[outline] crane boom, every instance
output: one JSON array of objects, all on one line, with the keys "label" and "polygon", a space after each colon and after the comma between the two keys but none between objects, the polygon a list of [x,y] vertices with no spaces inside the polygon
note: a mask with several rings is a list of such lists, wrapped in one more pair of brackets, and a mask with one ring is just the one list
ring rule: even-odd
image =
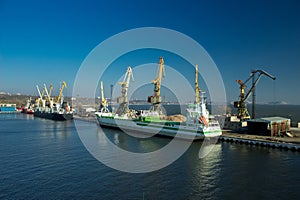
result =
[{"label": "crane boom", "polygon": [[50,92],[48,92],[46,85],[45,83],[44,85],[44,91],[46,92],[48,103],[49,101],[49,107],[52,108],[53,108],[53,99],[51,99],[50,94],[51,90],[52,92],[51,86],[53,85],[50,85]]},{"label": "crane boom", "polygon": [[158,69],[157,68],[157,73],[156,77],[152,82],[154,85],[154,93],[153,95],[148,97],[148,102],[152,104],[151,109],[153,111],[157,111],[161,116],[163,113],[161,107],[161,102],[162,102],[160,94],[161,90],[161,86],[162,78],[166,76],[165,74],[164,63],[163,57],[160,57]]},{"label": "crane boom", "polygon": [[101,99],[100,111],[103,112],[109,112],[107,106],[107,101],[104,96],[103,82],[101,80],[100,85]]},{"label": "crane boom", "polygon": [[39,95],[39,97],[36,102],[38,103],[36,104],[40,104],[41,102],[43,109],[45,106],[45,100],[43,98],[43,94],[44,96],[45,89],[43,89],[42,95],[39,89],[38,85],[36,85],[37,90]]},{"label": "crane boom", "polygon": [[129,65],[125,74],[123,81],[118,83],[121,85],[122,89],[121,93],[123,94],[121,96],[117,98],[117,103],[119,103],[120,104],[116,113],[119,115],[123,115],[128,113],[129,111],[128,101],[128,97],[127,97],[130,80],[131,78],[134,82],[134,79],[132,69]]},{"label": "crane boom", "polygon": [[254,80],[252,86],[248,92],[245,97],[245,101],[250,95],[252,91],[253,93],[254,88],[255,88],[259,81],[263,74],[264,75],[265,75],[274,80],[277,78],[273,76],[266,72],[262,70],[254,70],[253,72],[252,70],[251,76],[249,77],[254,78],[254,76],[258,71],[259,73],[259,74],[256,80]]},{"label": "crane boom", "polygon": [[195,102],[196,104],[200,103],[200,97],[199,99],[200,89],[198,81],[198,65],[196,65],[196,69],[195,76],[196,74],[195,79]]},{"label": "crane boom", "polygon": [[50,101],[51,99],[47,89],[46,84],[44,84],[44,90],[46,93],[48,99],[46,100]]},{"label": "crane boom", "polygon": [[[251,93],[253,98],[252,103],[252,117],[255,117],[255,88],[259,81],[262,76],[263,75],[264,75],[274,80],[277,78],[273,76],[266,72],[262,70],[253,70],[251,73],[249,78],[244,82],[241,80],[237,80],[237,81],[240,85],[240,93],[239,100],[234,102],[234,107],[238,108],[238,110],[237,117],[241,119],[242,121],[250,119],[250,117],[249,113],[247,109],[246,103],[245,103]],[[252,86],[246,94],[245,93],[246,84],[251,78],[252,80]],[[259,74],[257,78],[255,77],[256,73],[260,73]]]},{"label": "crane boom", "polygon": [[100,84],[101,96],[101,103],[103,106],[104,107],[108,106],[107,105],[107,102],[104,96],[103,82],[101,80]]},{"label": "crane boom", "polygon": [[[127,97],[127,94],[130,80],[132,77],[133,82],[134,80],[133,74],[132,72],[132,68],[129,66],[127,69],[126,73],[125,73],[123,82],[119,82],[120,86],[121,84],[122,90],[122,95],[123,99],[122,99],[124,102]],[[126,101],[128,101],[127,99]]]},{"label": "crane boom", "polygon": [[36,85],[36,86],[40,99],[42,99],[42,96],[39,89],[38,85]]},{"label": "crane boom", "polygon": [[66,82],[64,81],[63,81],[59,92],[59,96],[58,96],[57,101],[58,103],[62,103],[61,100],[62,102],[63,90],[65,87],[67,88]]},{"label": "crane boom", "polygon": [[50,84],[49,91],[49,96],[51,96],[53,88],[52,84]]},{"label": "crane boom", "polygon": [[156,77],[152,82],[155,86],[154,91],[157,96],[160,96],[160,92],[161,86],[162,78],[166,76],[165,73],[164,65],[164,61],[162,57],[160,57],[159,64],[159,66],[157,70]]}]

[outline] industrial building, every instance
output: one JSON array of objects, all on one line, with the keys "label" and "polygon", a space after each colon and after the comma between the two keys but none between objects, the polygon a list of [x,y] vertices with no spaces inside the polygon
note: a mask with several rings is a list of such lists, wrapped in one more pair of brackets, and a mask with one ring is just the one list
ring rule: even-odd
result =
[{"label": "industrial building", "polygon": [[16,104],[0,104],[0,112],[15,112],[16,110]]},{"label": "industrial building", "polygon": [[279,117],[266,117],[264,118],[258,118],[252,119],[247,121],[248,131],[249,134],[261,135],[272,136],[278,136],[278,137],[282,136],[291,130],[290,129],[291,120],[287,118]]}]

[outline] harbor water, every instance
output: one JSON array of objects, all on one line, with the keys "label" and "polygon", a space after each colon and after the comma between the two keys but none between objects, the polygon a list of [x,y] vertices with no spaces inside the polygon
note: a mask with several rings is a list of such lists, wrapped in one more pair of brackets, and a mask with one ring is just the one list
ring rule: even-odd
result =
[{"label": "harbor water", "polygon": [[[198,156],[202,141],[194,142],[190,147],[180,158],[170,165],[162,169],[153,172],[136,174],[122,172],[110,168],[95,159],[84,146],[80,139],[73,121],[62,122],[36,118],[31,115],[19,114],[0,114],[0,199],[146,199],[297,199],[300,194],[299,188],[300,180],[300,153],[272,148],[226,143],[217,143],[209,154],[201,160]],[[119,130],[106,129],[104,134],[116,145],[134,152],[147,152],[156,150],[169,143],[171,139],[158,137],[146,138],[136,138],[128,135]],[[75,122],[86,130],[86,134],[95,135],[101,140],[101,132],[98,124],[89,122],[79,121]],[[106,159],[111,159],[108,154]]]}]

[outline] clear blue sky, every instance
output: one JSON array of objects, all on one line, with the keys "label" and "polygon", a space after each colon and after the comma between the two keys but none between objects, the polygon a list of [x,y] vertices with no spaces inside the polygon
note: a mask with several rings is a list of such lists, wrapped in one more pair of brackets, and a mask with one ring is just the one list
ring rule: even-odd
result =
[{"label": "clear blue sky", "polygon": [[[77,72],[82,62],[91,50],[101,42],[113,35],[129,29],[148,26],[169,28],[183,33],[194,39],[205,48],[215,62],[221,73],[226,89],[229,102],[238,98],[238,85],[235,80],[248,78],[252,69],[263,69],[277,77],[276,81],[263,77],[257,88],[257,102],[284,101],[293,104],[300,104],[300,95],[299,91],[300,81],[300,5],[299,1],[260,1],[256,0],[242,1],[154,1],[52,1],[18,1],[0,0],[0,91],[15,93],[36,94],[35,84],[52,83],[57,88],[61,80],[65,80],[70,86],[68,90],[69,95]],[[159,56],[153,55],[157,61]]]}]

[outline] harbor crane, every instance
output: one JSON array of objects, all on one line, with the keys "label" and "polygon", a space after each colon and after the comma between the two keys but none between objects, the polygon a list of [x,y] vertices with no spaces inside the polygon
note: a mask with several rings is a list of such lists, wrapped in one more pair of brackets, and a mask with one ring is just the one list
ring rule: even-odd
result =
[{"label": "harbor crane", "polygon": [[122,94],[121,96],[117,98],[117,103],[119,103],[119,106],[117,110],[116,114],[121,115],[127,114],[129,111],[129,103],[127,95],[128,93],[128,89],[130,81],[131,78],[134,82],[134,79],[132,70],[133,69],[129,66],[124,76],[124,80],[121,82],[119,82],[122,88],[121,94]]},{"label": "harbor crane", "polygon": [[62,81],[62,84],[60,89],[59,94],[57,98],[57,102],[61,104],[62,106],[63,100],[63,89],[68,87],[67,86],[67,85],[65,81]]},{"label": "harbor crane", "polygon": [[154,85],[154,93],[152,96],[148,96],[148,102],[152,104],[151,108],[150,109],[151,111],[158,112],[159,115],[164,115],[162,110],[161,105],[162,100],[160,95],[162,78],[166,76],[165,73],[164,65],[164,61],[162,57],[160,57],[159,62],[159,64],[157,72],[156,77],[152,82]]},{"label": "harbor crane", "polygon": [[107,112],[105,113],[109,112],[108,108],[107,107],[107,101],[105,97],[104,96],[103,82],[101,80],[100,85],[101,99],[100,108],[100,112]]},{"label": "harbor crane", "polygon": [[[255,88],[259,81],[262,75],[264,75],[274,80],[277,78],[273,76],[266,72],[262,70],[253,70],[250,75],[250,76],[247,80],[243,82],[242,80],[237,80],[237,82],[240,86],[240,91],[239,100],[234,102],[234,107],[239,109],[238,110],[236,115],[241,121],[245,121],[250,119],[250,117],[249,113],[247,109],[246,102],[247,99],[250,95],[252,92],[252,118],[255,118]],[[251,78],[252,80],[252,86],[246,94],[245,93],[246,84]],[[258,73],[258,76],[255,75]]]},{"label": "harbor crane", "polygon": [[196,65],[196,70],[195,74],[196,72],[195,76],[196,74],[195,78],[196,76],[195,81],[195,103],[198,104],[200,103],[200,99],[199,95],[200,93],[200,89],[198,81],[198,65]]}]

